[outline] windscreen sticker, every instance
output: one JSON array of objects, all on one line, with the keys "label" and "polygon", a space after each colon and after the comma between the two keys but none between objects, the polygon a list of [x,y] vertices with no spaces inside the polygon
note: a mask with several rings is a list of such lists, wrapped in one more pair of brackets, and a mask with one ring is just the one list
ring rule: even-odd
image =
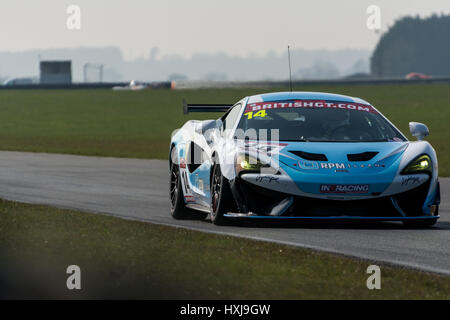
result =
[{"label": "windscreen sticker", "polygon": [[262,110],[276,109],[293,108],[324,108],[337,109],[352,110],[368,112],[378,114],[378,112],[371,105],[355,103],[339,102],[332,102],[321,100],[294,100],[290,101],[286,101],[282,102],[278,101],[274,102],[264,102],[252,103],[247,105],[245,111],[247,113]]},{"label": "windscreen sticker", "polygon": [[265,109],[261,109],[261,110],[253,112],[253,111],[248,112],[244,113],[245,117],[246,115],[248,119],[252,119],[254,117],[260,117],[264,118],[267,114],[266,110]]}]

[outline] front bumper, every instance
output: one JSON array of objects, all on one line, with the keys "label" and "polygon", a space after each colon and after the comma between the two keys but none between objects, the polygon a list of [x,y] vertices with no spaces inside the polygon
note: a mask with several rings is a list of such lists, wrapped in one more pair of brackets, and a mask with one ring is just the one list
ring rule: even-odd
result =
[{"label": "front bumper", "polygon": [[317,198],[293,195],[288,193],[275,191],[260,187],[237,177],[231,183],[231,188],[239,209],[239,213],[230,213],[225,216],[232,218],[269,219],[296,219],[359,220],[364,219],[368,220],[399,221],[413,219],[434,219],[439,218],[437,210],[431,214],[424,213],[422,209],[430,187],[430,180],[415,188],[408,191],[389,196],[374,197],[369,199],[340,200]]}]

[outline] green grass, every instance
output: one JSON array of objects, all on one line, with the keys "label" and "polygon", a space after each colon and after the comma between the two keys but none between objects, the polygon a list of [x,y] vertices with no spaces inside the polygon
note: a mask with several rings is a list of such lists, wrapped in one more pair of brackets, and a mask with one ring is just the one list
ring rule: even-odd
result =
[{"label": "green grass", "polygon": [[[167,158],[171,132],[189,119],[205,119],[218,115],[204,114],[191,114],[187,116],[182,114],[181,101],[184,96],[189,101],[201,103],[233,103],[245,96],[264,92],[268,90],[243,88],[237,89],[203,90],[153,90],[133,92],[114,92],[110,90],[82,90],[70,91],[58,90],[0,91],[0,149],[8,150],[64,153],[105,156],[148,158]],[[440,163],[440,175],[450,176],[450,132],[448,125],[450,118],[450,85],[399,85],[393,86],[311,86],[294,88],[298,90],[334,92],[362,97],[375,105],[405,133],[409,136],[408,121],[423,121],[429,126],[431,134],[429,140],[437,150]]]},{"label": "green grass", "polygon": [[[42,206],[22,204],[0,200],[0,298],[122,298],[241,299],[450,299],[450,277],[410,270],[381,264],[381,290],[368,290],[366,286],[368,262],[316,251],[225,236],[216,235],[98,215],[88,214]],[[80,266],[82,291],[70,291],[66,289],[66,267],[73,264]]]}]

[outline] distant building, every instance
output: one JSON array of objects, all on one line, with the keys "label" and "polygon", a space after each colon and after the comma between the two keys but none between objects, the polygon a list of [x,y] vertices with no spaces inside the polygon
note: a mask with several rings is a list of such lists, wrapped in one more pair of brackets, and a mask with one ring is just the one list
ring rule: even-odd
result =
[{"label": "distant building", "polygon": [[72,84],[71,60],[67,61],[40,61],[40,84]]}]

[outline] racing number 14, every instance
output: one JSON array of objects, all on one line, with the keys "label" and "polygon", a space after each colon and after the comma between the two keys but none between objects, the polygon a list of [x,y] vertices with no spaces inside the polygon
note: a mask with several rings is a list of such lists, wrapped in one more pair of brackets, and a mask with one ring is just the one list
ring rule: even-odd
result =
[{"label": "racing number 14", "polygon": [[248,117],[248,119],[252,119],[254,117],[265,117],[267,115],[266,110],[260,110],[254,113],[253,111],[245,113],[244,115]]}]

